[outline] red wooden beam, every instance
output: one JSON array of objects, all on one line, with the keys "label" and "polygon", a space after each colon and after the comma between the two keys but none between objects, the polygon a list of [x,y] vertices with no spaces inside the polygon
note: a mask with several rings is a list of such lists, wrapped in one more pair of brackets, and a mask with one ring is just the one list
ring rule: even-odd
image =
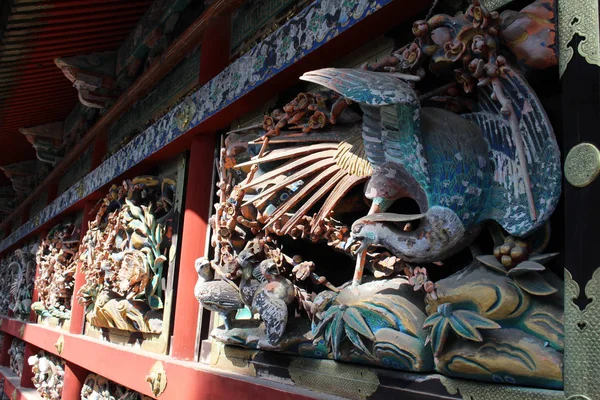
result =
[{"label": "red wooden beam", "polygon": [[60,357],[87,370],[146,395],[154,397],[146,380],[147,375],[157,360],[163,364],[167,377],[166,391],[160,395],[159,400],[181,400],[185,399],[206,400],[258,399],[265,400],[309,400],[306,396],[298,393],[298,389],[291,386],[285,389],[276,388],[271,381],[260,379],[250,379],[209,368],[196,362],[182,361],[128,347],[111,344],[87,337],[49,328],[41,325],[26,323],[13,319],[4,318],[0,329],[9,335],[17,333],[24,324],[23,340],[50,353],[58,355],[55,345],[61,335],[64,340],[63,350]]}]

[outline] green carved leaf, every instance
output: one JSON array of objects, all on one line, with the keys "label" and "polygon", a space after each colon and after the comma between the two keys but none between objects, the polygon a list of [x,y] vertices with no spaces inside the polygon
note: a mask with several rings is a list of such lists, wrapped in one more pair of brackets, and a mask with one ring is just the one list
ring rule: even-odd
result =
[{"label": "green carved leaf", "polygon": [[506,274],[507,270],[493,255],[485,255],[481,256],[477,256],[476,259],[481,263],[493,270],[497,272],[502,274]]},{"label": "green carved leaf", "polygon": [[537,262],[533,261],[523,261],[513,268],[508,271],[508,275],[512,277],[534,271],[541,272],[547,269],[543,265]]},{"label": "green carved leaf", "polygon": [[369,315],[365,313],[372,313],[377,315],[381,319],[390,327],[394,329],[398,329],[398,325],[396,320],[394,314],[386,308],[367,302],[363,302],[360,306],[360,310],[363,315]]},{"label": "green carved leaf", "polygon": [[369,356],[371,356],[370,352],[366,346],[364,344],[359,334],[347,325],[345,325],[345,331],[346,335],[352,344],[363,353]]},{"label": "green carved leaf", "polygon": [[455,333],[464,338],[472,341],[481,342],[483,339],[481,335],[475,327],[471,324],[469,319],[467,315],[456,312],[448,319],[451,326]]},{"label": "green carved leaf", "polygon": [[160,268],[161,268],[164,263],[167,259],[164,255],[160,255],[159,257],[155,259],[153,267],[153,270],[156,274],[158,270]]},{"label": "green carved leaf", "polygon": [[431,337],[432,348],[435,355],[439,355],[445,343],[447,338],[450,325],[449,324],[448,319],[444,318],[437,323],[433,327],[430,335]]},{"label": "green carved leaf", "polygon": [[541,296],[545,296],[550,295],[558,291],[558,290],[548,283],[539,273],[535,272],[529,272],[521,275],[513,276],[513,280],[520,288],[529,293],[533,295]]},{"label": "green carved leaf", "polygon": [[336,358],[339,358],[339,351],[340,349],[344,331],[344,322],[341,312],[336,314],[331,324],[331,335],[332,347],[333,353]]},{"label": "green carved leaf", "polygon": [[360,312],[354,308],[349,308],[345,310],[343,316],[344,322],[349,326],[355,331],[371,340],[375,340],[375,337],[369,326],[364,319]]},{"label": "green carved leaf", "polygon": [[453,316],[457,315],[464,320],[468,320],[470,325],[478,329],[498,329],[502,327],[499,324],[475,312],[467,310],[457,310],[453,312]]},{"label": "green carved leaf", "polygon": [[161,309],[163,308],[163,303],[159,296],[153,295],[149,297],[148,298],[148,303],[150,307],[154,310]]},{"label": "green carved leaf", "polygon": [[163,233],[163,227],[159,224],[156,228],[154,232],[154,236],[156,245],[158,246],[162,243]]},{"label": "green carved leaf", "polygon": [[125,201],[129,208],[129,212],[133,218],[138,219],[138,220],[142,219],[143,213],[141,208],[134,205],[130,200],[126,199],[125,200]]},{"label": "green carved leaf", "polygon": [[146,225],[140,220],[135,219],[135,220],[130,221],[128,224],[128,228],[133,231],[139,232],[140,234],[144,236],[148,236],[148,229]]},{"label": "green carved leaf", "polygon": [[335,315],[338,310],[339,312],[339,306],[332,306],[324,313],[323,318],[319,323],[314,330],[313,335],[314,338],[316,339],[321,336],[324,332],[329,323],[333,318]]},{"label": "green carved leaf", "polygon": [[442,317],[442,315],[441,314],[436,312],[437,313],[435,313],[431,315],[424,321],[423,328],[429,328],[436,324]]}]

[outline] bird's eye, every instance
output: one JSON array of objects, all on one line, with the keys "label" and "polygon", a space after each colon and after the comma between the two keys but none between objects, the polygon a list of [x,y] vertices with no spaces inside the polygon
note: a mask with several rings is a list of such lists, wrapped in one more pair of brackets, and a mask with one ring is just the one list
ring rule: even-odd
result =
[{"label": "bird's eye", "polygon": [[360,232],[362,228],[362,224],[358,224],[360,225],[356,225],[352,228],[352,232],[355,233],[355,234]]}]

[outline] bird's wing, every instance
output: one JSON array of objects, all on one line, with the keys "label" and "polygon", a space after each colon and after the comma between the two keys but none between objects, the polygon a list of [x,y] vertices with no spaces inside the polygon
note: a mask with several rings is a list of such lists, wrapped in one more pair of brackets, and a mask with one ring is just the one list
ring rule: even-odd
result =
[{"label": "bird's wing", "polygon": [[253,302],[253,307],[260,315],[265,324],[268,339],[269,343],[274,344],[278,343],[284,332],[287,324],[288,314],[287,306],[283,300],[270,296],[264,291],[259,291],[255,296]]},{"label": "bird's wing", "polygon": [[316,83],[335,91],[348,99],[359,103],[364,113],[362,137],[368,160],[375,166],[381,165],[387,161],[398,163],[404,166],[424,188],[429,185],[429,179],[426,160],[420,134],[420,102],[414,90],[405,82],[387,73],[347,69],[327,68],[306,73],[300,79]]},{"label": "bird's wing", "polygon": [[[525,80],[514,71],[507,71],[506,77],[501,79],[503,91],[513,108],[522,140],[512,131],[509,119],[501,113],[501,104],[491,98],[491,88],[485,87],[479,89],[479,112],[462,115],[479,125],[489,144],[489,157],[492,163],[493,173],[493,183],[486,211],[483,216],[497,221],[510,233],[519,236],[525,236],[546,222],[555,208],[560,196],[561,185],[560,152],[551,124],[538,98]],[[525,157],[525,166],[521,164],[517,146],[522,146]],[[525,172],[531,184],[526,184]]]}]

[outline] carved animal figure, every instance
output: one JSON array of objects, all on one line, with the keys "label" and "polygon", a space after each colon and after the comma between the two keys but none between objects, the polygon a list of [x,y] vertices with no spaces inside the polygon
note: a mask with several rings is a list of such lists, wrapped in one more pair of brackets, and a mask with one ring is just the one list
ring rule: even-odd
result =
[{"label": "carved animal figure", "polygon": [[252,304],[253,311],[258,313],[265,324],[267,336],[270,343],[274,344],[278,343],[284,333],[288,318],[288,306],[294,301],[295,295],[294,287],[291,281],[279,274],[275,261],[268,259],[261,262],[259,268],[263,276],[266,281],[260,284],[255,293]]},{"label": "carved animal figure", "polygon": [[[366,187],[365,196],[373,200],[369,215],[356,221],[353,226],[351,240],[362,240],[361,251],[370,245],[383,245],[408,261],[427,262],[442,259],[465,247],[474,237],[483,221],[495,220],[506,230],[518,236],[527,235],[543,223],[555,208],[560,190],[560,174],[558,150],[551,126],[533,93],[515,73],[507,78],[504,88],[520,118],[519,134],[524,134],[529,164],[536,155],[546,165],[534,169],[519,164],[511,127],[491,101],[483,102],[480,112],[463,117],[443,109],[421,108],[415,92],[408,84],[386,73],[341,69],[324,69],[305,74],[301,79],[321,84],[360,104],[363,113],[362,137],[368,161],[376,167]],[[404,232],[393,224],[409,220],[410,216],[385,213],[393,202],[404,197],[416,200],[422,214],[414,216],[421,222],[414,231]]]},{"label": "carved animal figure", "polygon": [[201,303],[203,307],[211,311],[219,313],[222,317],[225,325],[227,329],[231,329],[231,322],[235,317],[237,310],[244,307],[244,303],[237,288],[232,284],[224,280],[212,280],[212,272],[209,259],[203,258],[198,258],[195,263],[195,267],[198,274],[198,280],[195,286],[194,294],[197,300]]}]

